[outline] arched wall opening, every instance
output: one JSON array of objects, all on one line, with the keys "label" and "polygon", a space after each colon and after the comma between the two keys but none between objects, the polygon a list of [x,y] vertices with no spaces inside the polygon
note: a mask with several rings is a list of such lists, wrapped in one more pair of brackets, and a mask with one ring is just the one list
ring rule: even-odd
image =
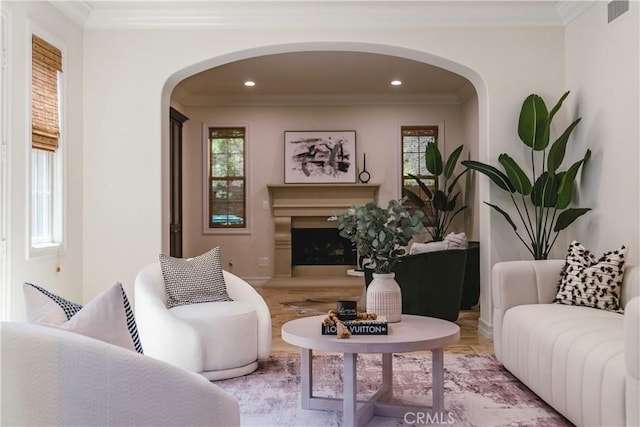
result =
[{"label": "arched wall opening", "polygon": [[[172,93],[177,84],[184,79],[200,72],[226,64],[240,60],[272,54],[321,51],[346,51],[379,54],[399,57],[439,67],[464,77],[471,82],[476,92],[478,105],[477,109],[478,119],[478,160],[485,161],[488,157],[488,91],[482,75],[473,69],[454,61],[425,52],[388,45],[346,42],[299,43],[257,47],[211,58],[176,71],[166,82],[163,89],[161,106],[162,140],[162,243],[163,251],[167,252],[169,245],[169,222],[170,218],[169,205],[169,121],[168,114]],[[489,199],[489,190],[487,180],[478,180],[478,193],[475,205],[469,207],[477,212],[479,225],[478,232],[482,248],[491,248],[491,237],[489,232],[490,220],[488,212],[480,207],[480,201]],[[490,300],[489,289],[491,264],[487,249],[481,252],[481,324],[490,325]]]}]

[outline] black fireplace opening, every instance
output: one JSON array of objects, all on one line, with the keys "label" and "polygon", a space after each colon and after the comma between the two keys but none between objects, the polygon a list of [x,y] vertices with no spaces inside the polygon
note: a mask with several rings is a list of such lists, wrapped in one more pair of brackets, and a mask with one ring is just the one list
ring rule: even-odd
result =
[{"label": "black fireplace opening", "polygon": [[291,233],[292,237],[292,265],[356,265],[357,258],[355,249],[349,240],[339,235],[337,228],[294,228]]}]

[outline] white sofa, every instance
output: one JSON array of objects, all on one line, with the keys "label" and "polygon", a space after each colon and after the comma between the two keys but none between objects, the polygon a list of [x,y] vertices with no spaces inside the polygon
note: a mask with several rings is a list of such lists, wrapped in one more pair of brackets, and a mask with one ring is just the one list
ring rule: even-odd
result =
[{"label": "white sofa", "polygon": [[1,390],[0,425],[6,426],[236,426],[240,424],[239,404],[235,398],[201,376],[178,368],[130,350],[75,333],[41,325],[3,321],[1,325]]},{"label": "white sofa", "polygon": [[627,266],[623,282],[621,303],[625,308],[624,315],[598,309],[550,303],[555,296],[564,260],[514,261],[495,264],[492,271],[492,284],[494,347],[497,359],[524,384],[574,424],[581,426],[640,426],[640,421],[640,277],[640,267]]},{"label": "white sofa", "polygon": [[271,351],[272,326],[269,308],[260,294],[248,283],[229,272],[222,270],[228,294],[233,301],[210,302],[167,308],[167,297],[160,262],[142,268],[135,280],[135,315],[139,333],[145,354],[187,370],[201,374],[210,380],[220,380],[249,374],[258,368],[258,361],[268,359]]}]

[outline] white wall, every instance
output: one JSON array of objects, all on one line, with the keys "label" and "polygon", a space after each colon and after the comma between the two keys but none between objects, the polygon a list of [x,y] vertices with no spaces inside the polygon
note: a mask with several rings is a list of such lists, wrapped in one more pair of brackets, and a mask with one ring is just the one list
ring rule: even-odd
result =
[{"label": "white wall", "polygon": [[[265,256],[274,259],[272,211],[262,209],[263,202],[269,200],[266,184],[283,184],[284,170],[284,130],[355,130],[358,167],[362,168],[362,154],[367,153],[367,169],[371,175],[371,183],[380,183],[379,202],[385,205],[389,199],[400,198],[400,125],[441,125],[441,148],[446,156],[462,142],[464,125],[460,105],[363,105],[311,105],[222,107],[186,107],[183,112],[191,119],[185,123],[183,134],[184,171],[183,176],[184,256],[196,256],[217,245],[221,246],[225,268],[229,257],[235,258],[233,271],[246,279],[255,278],[265,279],[273,275],[273,263],[266,269],[258,266],[258,257]],[[247,124],[249,128],[247,169],[252,231],[251,235],[202,235],[203,123],[210,125]]]},{"label": "white wall", "polygon": [[[310,30],[176,30],[169,31],[85,30],[85,92],[84,124],[85,128],[84,183],[84,276],[86,297],[97,294],[107,281],[121,280],[129,292],[136,273],[144,265],[155,260],[159,252],[166,250],[168,221],[166,206],[168,186],[163,184],[163,170],[167,169],[168,126],[167,115],[171,90],[178,81],[198,71],[245,57],[286,51],[331,50],[350,50],[397,55],[432,63],[459,73],[471,80],[478,92],[479,136],[479,160],[488,161],[507,149],[513,140],[520,104],[528,93],[536,91],[544,95],[558,95],[564,90],[564,36],[562,28],[545,27],[541,28],[500,28],[397,30],[318,29]],[[525,257],[512,249],[517,243],[503,223],[495,224],[485,208],[481,208],[479,234],[486,250],[482,250],[482,321],[489,326],[491,321],[488,275],[491,264],[501,259]],[[492,199],[495,193],[485,181],[480,181],[480,200]],[[382,173],[384,167],[372,163],[371,167]]]},{"label": "white wall", "polygon": [[597,2],[566,27],[566,87],[572,90],[569,108],[576,116],[582,116],[582,120],[575,133],[570,152],[576,157],[590,147],[593,154],[580,179],[579,205],[594,208],[583,219],[576,223],[576,238],[598,254],[625,245],[629,248],[628,257],[630,263],[636,264],[640,262],[640,166],[639,97],[640,55],[639,41],[640,3],[631,0],[629,10],[611,23],[607,24],[607,2]]},{"label": "white wall", "polygon": [[[597,2],[567,27],[516,28],[394,29],[366,30],[320,27],[302,30],[87,30],[82,31],[44,2],[2,2],[11,11],[10,34],[11,137],[9,142],[11,207],[10,263],[13,315],[22,316],[20,283],[29,280],[49,285],[68,298],[88,300],[115,281],[122,281],[131,296],[136,272],[168,248],[167,184],[168,110],[170,93],[177,82],[198,71],[250,56],[282,52],[330,49],[394,54],[444,67],[467,77],[478,90],[478,160],[494,163],[501,152],[511,152],[518,161],[526,157],[517,151],[516,123],[521,101],[532,91],[551,101],[568,88],[574,92],[561,118],[567,123],[576,113],[584,117],[567,154],[574,160],[589,147],[595,152],[580,182],[580,204],[596,208],[567,232],[566,240],[576,237],[599,251],[628,242],[632,262],[637,262],[639,250],[638,107],[638,2],[630,2],[630,12],[607,26],[605,3]],[[66,44],[68,93],[67,128],[67,247],[60,259],[61,273],[54,272],[58,259],[26,260],[28,165],[28,25],[32,21]],[[529,257],[508,227],[480,201],[504,204],[502,193],[480,177],[478,205],[482,261],[481,329],[491,325],[489,272],[496,261]]]},{"label": "white wall", "polygon": [[[10,98],[9,103],[9,142],[10,234],[9,238],[10,270],[9,280],[11,304],[10,320],[23,320],[25,315],[22,294],[22,285],[25,281],[40,284],[55,293],[76,302],[83,302],[82,265],[82,105],[83,69],[82,60],[82,30],[45,2],[3,2],[10,14],[9,57]],[[29,245],[29,183],[31,131],[30,101],[31,93],[31,35],[33,31],[62,49],[65,84],[64,98],[64,112],[61,144],[66,166],[64,173],[66,202],[65,244],[59,255],[29,258],[27,254]],[[105,283],[99,277],[95,279],[95,286],[101,286]],[[60,272],[55,271],[59,265]]]},{"label": "white wall", "polygon": [[[465,218],[463,230],[467,233],[468,240],[477,241],[480,239],[479,230],[480,215],[478,214],[481,202],[478,198],[478,178],[476,173],[468,172],[464,178],[465,189],[464,193],[465,199],[465,205],[469,206],[465,213]],[[462,140],[465,146],[464,154],[468,153],[471,159],[478,159],[479,155],[478,132],[479,128],[478,117],[478,100],[477,96],[473,96],[462,104],[462,111],[463,135]],[[463,154],[459,160],[466,160]]]}]

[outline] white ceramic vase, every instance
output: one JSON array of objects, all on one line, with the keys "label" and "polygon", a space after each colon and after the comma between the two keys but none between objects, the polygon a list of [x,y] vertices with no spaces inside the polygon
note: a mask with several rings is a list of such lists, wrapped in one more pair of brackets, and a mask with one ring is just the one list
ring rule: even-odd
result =
[{"label": "white ceramic vase", "polygon": [[398,284],[395,280],[395,273],[389,273],[383,274],[377,273],[373,273],[373,279],[367,288],[366,299],[366,311],[375,313],[379,315],[387,317],[387,322],[392,323],[401,321],[402,306],[402,297],[401,290]]}]

